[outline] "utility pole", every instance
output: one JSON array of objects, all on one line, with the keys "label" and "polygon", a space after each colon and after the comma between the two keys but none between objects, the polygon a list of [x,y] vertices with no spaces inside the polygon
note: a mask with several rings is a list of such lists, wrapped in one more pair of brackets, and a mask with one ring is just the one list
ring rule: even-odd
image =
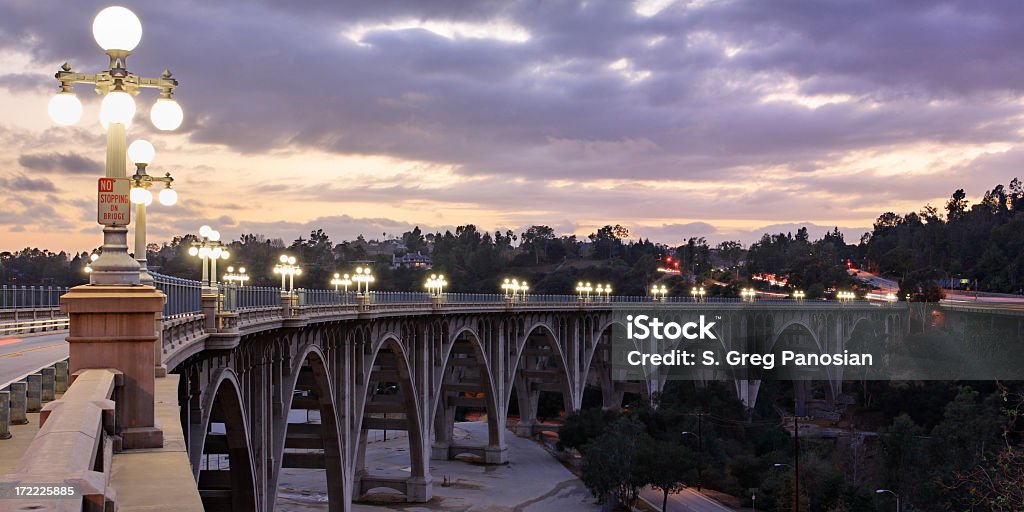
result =
[{"label": "utility pole", "polygon": [[794,508],[795,512],[800,512],[799,474],[799,456],[800,452],[799,443],[799,417],[794,413],[794,497]]},{"label": "utility pole", "polygon": [[697,413],[698,421],[698,449],[699,453],[698,464],[698,492],[702,492],[703,477],[702,479],[703,469],[703,459],[702,424],[702,420],[704,413],[701,412]]}]

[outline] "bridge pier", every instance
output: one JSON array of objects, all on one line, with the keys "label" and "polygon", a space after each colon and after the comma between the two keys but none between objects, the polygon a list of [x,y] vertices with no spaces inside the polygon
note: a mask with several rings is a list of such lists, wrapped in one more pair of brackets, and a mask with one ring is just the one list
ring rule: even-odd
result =
[{"label": "bridge pier", "polygon": [[69,371],[72,375],[84,369],[115,368],[124,374],[124,384],[118,392],[116,413],[123,449],[158,448],[163,446],[162,429],[156,424],[154,411],[155,377],[154,345],[158,339],[154,330],[154,318],[162,309],[166,295],[150,286],[100,286],[86,285],[73,288],[61,298],[61,309],[69,315]]}]

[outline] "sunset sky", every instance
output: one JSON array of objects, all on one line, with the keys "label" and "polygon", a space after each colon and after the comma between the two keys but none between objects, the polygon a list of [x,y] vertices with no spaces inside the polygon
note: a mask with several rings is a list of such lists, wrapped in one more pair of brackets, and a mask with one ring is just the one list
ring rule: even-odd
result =
[{"label": "sunset sky", "polygon": [[[156,93],[142,92],[128,141],[147,137],[158,149],[150,174],[173,173],[179,205],[150,207],[150,240],[159,242],[209,223],[230,239],[248,231],[291,240],[321,226],[335,240],[400,233],[417,224],[428,232],[470,223],[490,231],[547,223],[561,233],[587,234],[604,224],[623,223],[636,235],[671,244],[692,236],[753,242],[763,231],[789,231],[809,223],[815,235],[839,225],[854,242],[882,211],[914,212],[927,202],[940,207],[955,188],[965,188],[972,201],[993,186],[1024,175],[1024,2],[917,2],[511,1],[165,1],[123,3],[142,19],[143,40],[127,63],[130,71],[152,77],[168,67],[181,83],[175,95],[185,110],[185,123],[176,133],[157,132],[147,118]],[[97,117],[99,97],[85,85],[75,86],[86,112],[76,127],[58,127],[46,116],[47,101],[59,89],[53,75],[66,59],[81,72],[97,72],[108,62],[91,35],[92,19],[109,1],[4,0],[0,10],[0,251],[33,246],[82,251],[100,244],[100,230],[95,221],[95,182],[103,173],[105,136]]]}]

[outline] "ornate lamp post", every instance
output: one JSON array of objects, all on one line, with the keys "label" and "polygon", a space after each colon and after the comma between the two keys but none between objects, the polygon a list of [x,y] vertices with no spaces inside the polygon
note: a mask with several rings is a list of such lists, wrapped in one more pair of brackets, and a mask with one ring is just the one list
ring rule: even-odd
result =
[{"label": "ornate lamp post", "polygon": [[352,281],[349,274],[345,274],[342,276],[336,272],[331,280],[330,284],[334,286],[335,292],[338,292],[338,287],[343,285],[345,294],[349,293],[348,292],[348,288],[352,283]]},{"label": "ornate lamp post", "polygon": [[805,292],[800,290],[795,290],[792,295],[793,299],[798,301],[802,301],[804,300],[806,296]]},{"label": "ornate lamp post", "polygon": [[603,294],[603,298],[607,301],[610,301],[610,293],[612,292],[612,288],[610,284],[598,284],[595,288],[595,294],[600,298]]},{"label": "ornate lamp post", "polygon": [[[136,15],[124,7],[112,6],[102,10],[93,20],[93,34],[96,41],[109,57],[109,69],[90,74],[74,72],[67,62],[54,76],[60,83],[60,92],[49,101],[48,110],[53,121],[62,125],[73,125],[81,119],[82,106],[72,89],[73,84],[80,83],[94,85],[97,93],[103,96],[100,114],[100,123],[107,132],[106,178],[126,178],[126,129],[131,123],[136,111],[134,96],[143,88],[160,89],[160,97],[151,109],[150,114],[154,126],[161,130],[174,130],[182,123],[183,110],[171,96],[178,83],[167,70],[160,78],[141,77],[126,70],[126,60],[141,39],[142,32],[141,23]],[[103,249],[99,258],[93,264],[89,282],[96,285],[132,285],[141,283],[139,263],[130,257],[127,250],[127,227],[123,225],[104,226]]]},{"label": "ornate lamp post", "polygon": [[661,285],[652,285],[650,292],[652,297],[654,301],[664,301],[667,295],[668,291],[667,286],[663,284]]},{"label": "ornate lamp post", "polygon": [[236,272],[234,266],[228,266],[225,274],[222,279],[226,282],[236,286],[244,286],[245,284],[250,278],[246,273],[246,267],[239,267]]},{"label": "ornate lamp post", "polygon": [[744,302],[753,302],[756,298],[756,290],[753,288],[743,288],[741,291],[741,297]]},{"label": "ornate lamp post", "polygon": [[152,163],[155,156],[155,150],[152,144],[145,140],[140,139],[133,142],[128,149],[128,156],[136,164],[136,173],[131,177],[133,181],[130,196],[131,202],[136,205],[135,222],[135,257],[140,267],[140,283],[146,285],[152,285],[154,278],[148,273],[147,264],[146,207],[152,202],[153,196],[149,189],[154,182],[163,183],[165,187],[159,193],[158,197],[161,204],[168,206],[174,205],[177,200],[177,193],[170,187],[173,180],[169,172],[163,177],[151,177],[146,172],[147,166]]},{"label": "ornate lamp post", "polygon": [[355,269],[355,274],[352,279],[357,284],[357,294],[362,293],[368,296],[370,289],[370,284],[374,282],[375,278],[372,274],[372,270],[369,266],[365,267],[360,266]]},{"label": "ornate lamp post", "polygon": [[273,272],[281,275],[282,281],[281,287],[282,294],[286,293],[290,294],[294,292],[294,276],[301,275],[302,271],[298,265],[295,256],[281,255],[279,258],[279,263],[274,267]]},{"label": "ornate lamp post", "polygon": [[216,268],[217,260],[222,259],[226,260],[229,256],[229,252],[223,248],[223,245],[220,240],[220,233],[207,225],[203,225],[199,230],[200,240],[193,243],[189,250],[190,255],[200,258],[203,264],[202,271],[203,294],[217,293]]},{"label": "ornate lamp post", "polygon": [[594,290],[594,288],[591,283],[587,282],[578,282],[575,291],[577,292],[579,300],[585,300],[589,299],[590,295]]},{"label": "ornate lamp post", "polygon": [[92,264],[98,259],[100,255],[94,252],[89,255],[89,260],[83,269],[85,273],[89,274],[93,272]]},{"label": "ornate lamp post", "polygon": [[443,275],[432,275],[426,280],[425,286],[429,293],[434,297],[438,297],[442,296],[444,287],[448,285],[447,281]]},{"label": "ornate lamp post", "polygon": [[703,286],[699,287],[695,286],[691,288],[691,296],[695,302],[703,302],[706,294],[706,290]]}]

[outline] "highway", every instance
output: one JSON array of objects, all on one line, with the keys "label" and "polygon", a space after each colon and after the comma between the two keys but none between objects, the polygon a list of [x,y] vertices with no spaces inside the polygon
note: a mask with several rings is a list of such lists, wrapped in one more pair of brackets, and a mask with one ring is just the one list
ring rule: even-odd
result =
[{"label": "highway", "polygon": [[9,382],[14,381],[26,374],[31,373],[41,368],[68,357],[68,345],[64,338],[68,335],[66,331],[60,331],[53,334],[32,335],[4,338],[0,339],[0,387],[4,386]]}]

